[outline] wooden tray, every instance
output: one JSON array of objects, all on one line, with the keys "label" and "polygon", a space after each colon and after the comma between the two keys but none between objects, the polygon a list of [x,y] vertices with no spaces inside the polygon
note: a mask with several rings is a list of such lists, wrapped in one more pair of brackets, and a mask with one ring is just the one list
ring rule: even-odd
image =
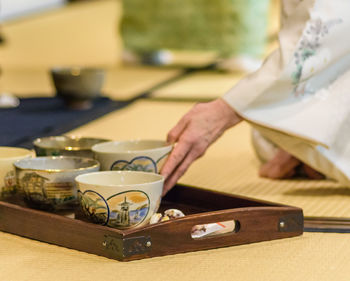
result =
[{"label": "wooden tray", "polygon": [[[163,198],[160,211],[171,208],[181,209],[187,216],[143,227],[123,231],[87,222],[80,218],[78,209],[73,213],[52,213],[28,208],[20,201],[0,201],[0,230],[25,237],[123,261],[127,261],[158,256],[250,243],[297,236],[303,234],[303,213],[300,208],[292,207],[193,187],[177,185]],[[235,220],[234,231],[224,234],[195,239],[190,235],[194,225],[204,225]]]}]

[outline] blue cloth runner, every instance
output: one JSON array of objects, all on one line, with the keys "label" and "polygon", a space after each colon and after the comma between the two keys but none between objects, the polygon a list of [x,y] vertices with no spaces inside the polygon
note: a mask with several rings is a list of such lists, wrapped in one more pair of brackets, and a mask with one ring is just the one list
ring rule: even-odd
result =
[{"label": "blue cloth runner", "polygon": [[73,110],[66,107],[61,99],[57,98],[31,98],[21,99],[19,107],[10,109],[0,109],[0,146],[16,146],[28,148],[33,148],[32,141],[38,137],[60,135],[104,115],[127,105],[127,102],[118,102],[102,97],[94,101],[92,108],[85,110]]}]

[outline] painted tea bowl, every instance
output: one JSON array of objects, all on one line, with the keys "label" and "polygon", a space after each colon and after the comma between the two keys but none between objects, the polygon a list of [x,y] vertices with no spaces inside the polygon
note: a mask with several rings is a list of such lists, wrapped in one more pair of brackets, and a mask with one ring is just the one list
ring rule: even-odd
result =
[{"label": "painted tea bowl", "polygon": [[161,196],[163,187],[164,177],[161,175],[153,173],[130,171],[106,171],[81,175],[76,178],[78,188],[79,200],[82,209],[84,213],[92,222],[120,229],[125,229],[144,226],[148,223],[152,215],[157,212],[161,201]]},{"label": "painted tea bowl", "polygon": [[1,146],[0,149],[0,198],[5,198],[11,196],[16,193],[16,185],[15,170],[13,166],[13,163],[18,160],[26,158],[30,158],[34,155],[33,151],[28,150],[23,148],[13,147],[9,147]]},{"label": "painted tea bowl", "polygon": [[73,109],[87,109],[92,107],[92,101],[101,95],[101,90],[104,82],[105,74],[104,70],[99,68],[79,67],[56,67],[51,70],[51,75],[57,92],[57,96],[62,98],[67,106]]},{"label": "painted tea bowl", "polygon": [[105,139],[85,137],[69,136],[52,136],[48,137],[38,138],[33,142],[35,151],[37,156],[77,156],[82,157],[93,158],[94,155],[91,149],[93,145],[100,143],[110,141]]},{"label": "painted tea bowl", "polygon": [[167,158],[171,151],[173,146],[168,144],[164,141],[158,140],[129,140],[127,141],[114,141],[97,144],[92,147],[95,157],[101,164],[101,170],[127,170],[159,173]]},{"label": "painted tea bowl", "polygon": [[61,156],[57,157],[39,157],[35,158],[18,160],[14,164],[16,171],[16,181],[17,179],[19,193],[23,195],[26,200],[31,206],[42,209],[55,209],[68,208],[74,206],[77,202],[77,190],[75,182],[75,177],[85,173],[94,172],[99,170],[99,164],[95,159],[76,157]]}]

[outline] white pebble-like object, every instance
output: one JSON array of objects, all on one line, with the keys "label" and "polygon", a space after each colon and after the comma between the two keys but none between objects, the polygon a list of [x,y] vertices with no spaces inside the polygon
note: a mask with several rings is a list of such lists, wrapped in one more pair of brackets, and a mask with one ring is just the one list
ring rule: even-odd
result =
[{"label": "white pebble-like object", "polygon": [[171,219],[182,217],[184,217],[185,216],[183,212],[177,209],[169,209],[164,212],[164,215],[169,217]]},{"label": "white pebble-like object", "polygon": [[150,224],[154,224],[160,222],[162,218],[162,214],[160,213],[156,213],[152,215],[150,220]]}]

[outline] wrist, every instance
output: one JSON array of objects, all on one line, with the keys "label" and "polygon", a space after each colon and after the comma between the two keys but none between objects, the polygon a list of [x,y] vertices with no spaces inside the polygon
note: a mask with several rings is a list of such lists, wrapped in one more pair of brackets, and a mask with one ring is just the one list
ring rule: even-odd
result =
[{"label": "wrist", "polygon": [[224,99],[220,98],[215,101],[218,103],[218,104],[220,112],[223,114],[223,117],[226,121],[226,129],[227,129],[234,126],[243,120],[243,118],[227,103]]}]

